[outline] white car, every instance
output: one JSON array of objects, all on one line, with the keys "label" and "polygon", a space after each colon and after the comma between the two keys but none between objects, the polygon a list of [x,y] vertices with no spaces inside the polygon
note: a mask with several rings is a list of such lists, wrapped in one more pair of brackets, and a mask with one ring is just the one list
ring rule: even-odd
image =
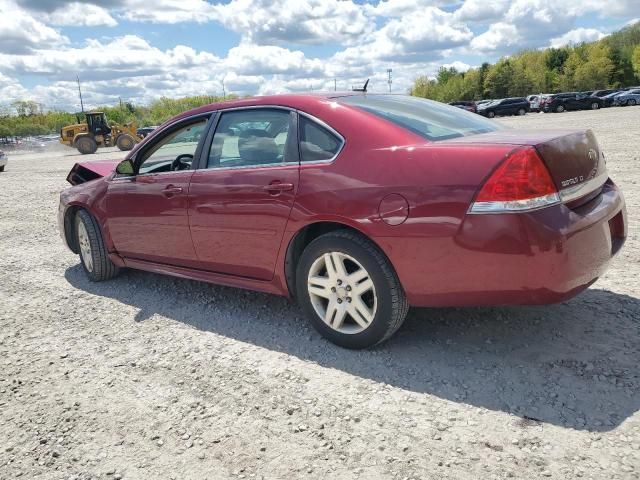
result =
[{"label": "white car", "polygon": [[3,172],[8,162],[8,158],[6,154],[4,152],[0,151],[0,172]]},{"label": "white car", "polygon": [[620,93],[614,97],[614,105],[627,106],[634,106],[640,104],[640,89],[635,89],[626,91]]}]

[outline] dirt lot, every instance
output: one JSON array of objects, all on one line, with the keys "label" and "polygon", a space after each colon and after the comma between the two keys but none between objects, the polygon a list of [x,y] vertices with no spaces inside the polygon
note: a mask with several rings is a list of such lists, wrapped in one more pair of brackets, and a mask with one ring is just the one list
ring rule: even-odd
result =
[{"label": "dirt lot", "polygon": [[[356,352],[342,350],[321,339],[308,325],[297,307],[282,298],[128,270],[110,283],[88,283],[74,255],[62,246],[56,223],[58,196],[69,168],[79,157],[62,148],[48,154],[13,156],[0,181],[0,478],[96,479],[347,478],[442,479],[567,478],[636,479],[640,473],[640,284],[639,223],[640,111],[639,107],[559,114],[535,114],[500,121],[521,128],[593,127],[606,152],[611,173],[625,191],[631,224],[629,241],[610,269],[592,288],[568,303],[547,307],[460,309],[413,309],[399,334],[378,349]],[[99,156],[121,156],[121,152],[103,153]]]}]

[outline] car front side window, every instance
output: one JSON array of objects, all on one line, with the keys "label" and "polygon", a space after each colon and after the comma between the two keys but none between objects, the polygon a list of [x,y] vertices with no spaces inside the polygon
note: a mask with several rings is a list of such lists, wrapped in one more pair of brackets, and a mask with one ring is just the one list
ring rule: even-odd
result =
[{"label": "car front side window", "polygon": [[170,131],[160,139],[147,151],[143,155],[143,159],[138,170],[138,174],[157,173],[190,169],[198,144],[203,133],[205,132],[208,120],[207,118],[202,118]]}]

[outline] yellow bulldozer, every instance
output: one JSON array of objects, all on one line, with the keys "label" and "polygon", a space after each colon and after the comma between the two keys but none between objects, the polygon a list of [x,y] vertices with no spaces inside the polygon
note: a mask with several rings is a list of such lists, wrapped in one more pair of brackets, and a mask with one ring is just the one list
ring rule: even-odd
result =
[{"label": "yellow bulldozer", "polygon": [[122,151],[129,151],[143,138],[137,135],[137,126],[134,121],[123,125],[113,124],[109,125],[106,116],[103,112],[92,112],[85,113],[86,121],[81,123],[79,117],[77,124],[65,126],[60,130],[60,143],[71,147],[75,147],[81,154],[94,154],[99,147],[107,147],[116,146]]}]

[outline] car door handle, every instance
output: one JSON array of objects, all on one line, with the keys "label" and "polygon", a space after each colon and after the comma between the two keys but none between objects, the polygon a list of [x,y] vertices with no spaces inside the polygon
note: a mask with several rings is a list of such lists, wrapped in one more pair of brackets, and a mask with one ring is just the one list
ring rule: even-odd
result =
[{"label": "car door handle", "polygon": [[285,191],[290,191],[294,189],[294,184],[290,183],[284,183],[276,182],[270,184],[263,187],[263,189],[270,193],[276,194]]},{"label": "car door handle", "polygon": [[162,192],[164,196],[169,197],[183,193],[183,189],[184,188],[171,185],[168,185]]}]

